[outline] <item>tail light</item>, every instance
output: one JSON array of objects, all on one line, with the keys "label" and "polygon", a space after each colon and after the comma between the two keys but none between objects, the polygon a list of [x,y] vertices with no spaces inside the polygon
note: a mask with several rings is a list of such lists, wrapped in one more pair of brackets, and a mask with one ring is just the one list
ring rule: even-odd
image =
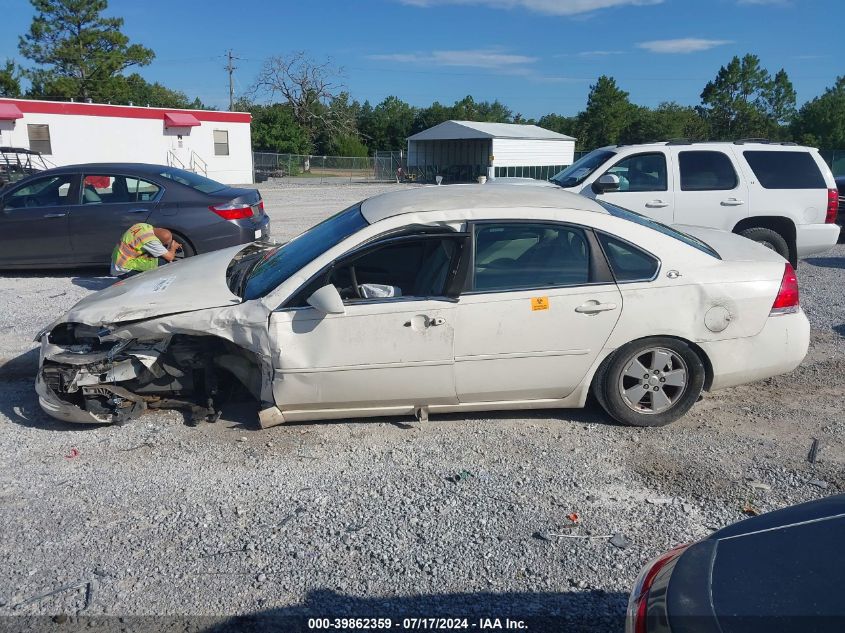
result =
[{"label": "tail light", "polygon": [[242,203],[231,203],[229,204],[213,205],[208,208],[221,217],[226,220],[235,220],[248,218],[253,216],[253,208],[249,205]]},{"label": "tail light", "polygon": [[626,633],[647,633],[647,621],[649,593],[659,573],[668,565],[678,559],[691,544],[684,544],[673,549],[647,564],[642,571],[630,596],[626,619]]},{"label": "tail light", "polygon": [[796,313],[799,309],[799,291],[796,273],[790,264],[786,262],[784,272],[778,293],[773,304],[770,312],[770,316],[782,314]]},{"label": "tail light", "polygon": [[260,214],[264,214],[264,212],[265,212],[263,199],[260,199],[257,207],[259,215]]},{"label": "tail light", "polygon": [[828,189],[828,199],[827,210],[825,219],[825,223],[835,223],[839,207],[839,194],[837,189]]}]

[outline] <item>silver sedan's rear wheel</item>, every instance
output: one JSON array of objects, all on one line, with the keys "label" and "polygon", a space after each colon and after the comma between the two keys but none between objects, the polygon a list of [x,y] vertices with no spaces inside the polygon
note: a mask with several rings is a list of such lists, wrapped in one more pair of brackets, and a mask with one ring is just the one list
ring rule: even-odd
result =
[{"label": "silver sedan's rear wheel", "polygon": [[681,356],[672,350],[661,347],[653,347],[637,352],[626,362],[617,384],[621,396],[626,405],[634,411],[649,415],[659,414],[670,409],[682,396],[687,386],[688,368]]},{"label": "silver sedan's rear wheel", "polygon": [[596,376],[594,387],[597,398],[604,409],[614,418],[624,423],[639,426],[663,426],[683,416],[697,400],[703,387],[706,375],[703,363],[696,353],[683,341],[671,338],[656,337],[630,343],[617,350],[602,366]]}]

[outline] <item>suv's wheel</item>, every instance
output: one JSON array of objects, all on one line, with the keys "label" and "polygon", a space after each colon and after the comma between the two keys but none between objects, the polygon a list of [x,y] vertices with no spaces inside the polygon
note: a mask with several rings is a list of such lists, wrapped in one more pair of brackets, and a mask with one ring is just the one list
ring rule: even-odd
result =
[{"label": "suv's wheel", "polygon": [[617,350],[603,365],[596,378],[595,388],[597,400],[611,417],[626,424],[646,427],[667,425],[684,415],[698,399],[705,380],[705,369],[698,355],[684,342],[671,338],[655,337],[630,343]]},{"label": "suv's wheel", "polygon": [[775,251],[783,257],[788,260],[790,255],[789,247],[784,237],[772,229],[761,227],[753,227],[755,228],[746,229],[738,233],[742,236],[759,243]]}]

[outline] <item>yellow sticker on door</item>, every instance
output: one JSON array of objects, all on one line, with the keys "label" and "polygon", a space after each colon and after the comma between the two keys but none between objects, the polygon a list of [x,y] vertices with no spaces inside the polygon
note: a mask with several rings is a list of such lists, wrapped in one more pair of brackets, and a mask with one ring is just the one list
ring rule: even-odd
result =
[{"label": "yellow sticker on door", "polygon": [[545,310],[549,310],[549,300],[547,296],[540,297],[531,297],[531,307],[532,311]]}]

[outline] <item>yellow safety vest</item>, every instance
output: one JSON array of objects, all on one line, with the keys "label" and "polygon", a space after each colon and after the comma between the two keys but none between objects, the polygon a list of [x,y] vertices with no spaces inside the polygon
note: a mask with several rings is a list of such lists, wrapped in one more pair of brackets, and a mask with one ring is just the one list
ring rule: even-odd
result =
[{"label": "yellow safety vest", "polygon": [[147,271],[158,267],[158,258],[150,255],[142,249],[145,244],[157,239],[153,231],[153,226],[146,223],[138,223],[129,228],[123,235],[120,241],[115,248],[112,255],[112,261],[117,267],[128,270]]}]

